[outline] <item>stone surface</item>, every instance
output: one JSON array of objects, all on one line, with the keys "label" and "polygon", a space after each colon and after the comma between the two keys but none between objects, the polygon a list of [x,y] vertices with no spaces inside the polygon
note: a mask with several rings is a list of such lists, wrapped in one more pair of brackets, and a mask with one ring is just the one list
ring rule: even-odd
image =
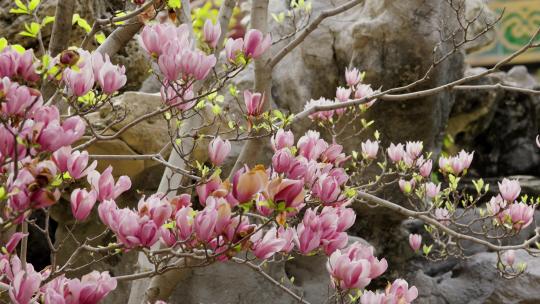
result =
[{"label": "stone surface", "polygon": [[[484,91],[465,91],[459,92],[449,121],[447,133],[454,137],[455,146],[451,149],[455,152],[462,148],[476,151],[474,161],[472,165],[472,173],[483,177],[517,175],[539,175],[540,149],[536,146],[535,139],[539,129],[540,97],[523,93],[500,90]],[[480,80],[475,84],[493,84],[498,83],[530,89],[539,88],[540,86],[524,66],[517,66],[506,72],[501,72]],[[468,70],[468,74],[480,73],[482,69]]]},{"label": "stone surface", "polygon": [[540,260],[530,256],[523,251],[517,251],[516,256],[516,263],[524,262],[528,265],[526,272],[518,278],[511,280],[506,280],[500,277],[496,269],[496,254],[487,252],[476,254],[447,273],[434,277],[429,276],[420,271],[412,274],[411,282],[418,287],[420,294],[419,298],[415,303],[422,304],[445,303],[449,304],[468,303],[473,304],[524,303],[540,303],[540,291],[537,287],[540,282]]}]

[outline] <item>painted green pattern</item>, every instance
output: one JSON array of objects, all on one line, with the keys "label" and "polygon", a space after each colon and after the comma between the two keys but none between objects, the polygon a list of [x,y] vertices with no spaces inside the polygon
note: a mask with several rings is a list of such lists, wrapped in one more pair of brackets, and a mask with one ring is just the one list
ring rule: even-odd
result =
[{"label": "painted green pattern", "polygon": [[[474,65],[488,65],[493,64],[512,53],[528,42],[532,34],[540,25],[540,0],[500,0],[498,1],[492,1],[489,5],[496,13],[500,14],[504,12],[503,18],[497,26],[496,33],[496,41],[483,49],[469,56],[469,61]],[[514,62],[516,63],[527,63],[540,62],[540,49],[537,48],[529,51]],[[540,42],[540,38],[536,39]]]}]

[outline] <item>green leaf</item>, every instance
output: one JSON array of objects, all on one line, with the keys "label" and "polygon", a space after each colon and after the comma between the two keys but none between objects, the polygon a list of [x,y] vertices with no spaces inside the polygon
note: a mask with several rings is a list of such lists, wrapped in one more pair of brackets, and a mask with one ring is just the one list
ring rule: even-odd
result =
[{"label": "green leaf", "polygon": [[100,44],[103,44],[106,38],[105,34],[101,32],[95,35],[95,37],[96,41]]},{"label": "green leaf", "polygon": [[181,0],[168,0],[167,4],[169,8],[175,9],[180,8],[181,8]]},{"label": "green leaf", "polygon": [[8,12],[15,14],[27,14],[28,12],[29,11],[17,8],[13,8]]},{"label": "green leaf", "polygon": [[4,187],[0,187],[0,200],[4,200],[7,196],[7,195],[6,191]]},{"label": "green leaf", "polygon": [[0,37],[0,51],[2,51],[6,46],[7,48],[8,43],[7,38],[6,40],[3,36],[1,39]]},{"label": "green leaf", "polygon": [[36,9],[40,2],[40,0],[30,0],[28,7],[29,10],[32,11]]},{"label": "green leaf", "polygon": [[37,37],[41,27],[40,24],[36,23],[37,22],[33,22],[29,24],[31,25],[24,23],[25,31],[20,32],[19,35],[24,36],[33,37],[33,38]]},{"label": "green leaf", "polygon": [[41,21],[42,26],[46,26],[46,25],[55,21],[55,17],[53,16],[46,16],[42,21],[42,23]]},{"label": "green leaf", "polygon": [[423,251],[424,255],[427,255],[425,256],[429,255],[430,251],[431,253],[432,247],[433,245],[428,246],[424,245],[423,246]]},{"label": "green leaf", "polygon": [[79,14],[75,14],[73,15],[72,24],[76,24],[80,27],[83,28],[88,34],[91,30],[91,27],[86,20],[81,17],[80,16]]}]

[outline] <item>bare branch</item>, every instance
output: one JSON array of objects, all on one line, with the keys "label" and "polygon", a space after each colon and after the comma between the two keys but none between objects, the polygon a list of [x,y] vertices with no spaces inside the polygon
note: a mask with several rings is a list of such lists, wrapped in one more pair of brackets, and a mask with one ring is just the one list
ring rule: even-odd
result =
[{"label": "bare branch", "polygon": [[269,67],[273,67],[281,61],[284,57],[301,43],[312,32],[316,29],[322,21],[329,17],[334,16],[341,13],[346,11],[355,6],[363,2],[363,0],[354,0],[344,4],[340,6],[329,10],[323,11],[301,32],[302,33],[282,49],[275,55],[272,58],[269,63]]}]

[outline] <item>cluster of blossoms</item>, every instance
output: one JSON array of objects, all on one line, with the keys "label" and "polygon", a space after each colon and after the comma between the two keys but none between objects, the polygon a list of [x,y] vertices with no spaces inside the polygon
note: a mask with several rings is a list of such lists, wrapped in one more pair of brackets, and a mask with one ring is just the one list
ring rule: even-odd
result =
[{"label": "cluster of blossoms", "polygon": [[83,303],[96,304],[106,297],[108,293],[116,288],[117,283],[115,279],[110,277],[109,272],[102,272],[94,271],[79,278],[69,279],[62,275],[55,278],[44,284],[41,283],[49,279],[50,271],[36,272],[31,264],[24,265],[17,255],[13,254],[14,248],[23,236],[22,234],[16,232],[12,237],[7,246],[6,253],[0,256],[0,272],[2,276],[0,283],[9,286],[8,292],[10,300],[14,303],[18,304],[37,303],[38,301],[47,304],[68,304]]},{"label": "cluster of blossoms", "polygon": [[[167,105],[173,106],[182,111],[190,109],[195,105],[193,82],[206,79],[212,69],[216,64],[216,57],[212,54],[208,54],[194,46],[190,38],[189,28],[185,24],[178,26],[168,23],[145,26],[140,36],[140,43],[151,57],[157,59],[157,64],[161,73],[164,77],[161,93],[162,98]],[[244,37],[235,40],[230,38],[226,41],[225,47],[229,62],[235,64],[239,55],[248,60],[257,58],[268,49],[271,43],[270,35],[263,38],[262,32],[256,30],[249,30]],[[221,33],[220,26],[212,24],[210,20],[206,20],[203,31],[203,39],[212,51],[217,47]],[[249,116],[259,116],[262,112],[262,102],[265,98],[259,93],[252,94],[246,91],[245,96]]]},{"label": "cluster of blossoms", "polygon": [[[112,186],[109,182],[112,178],[111,169],[107,170],[96,180],[100,175],[95,169],[96,162],[89,164],[89,156],[87,151],[72,151],[71,145],[80,139],[85,131],[85,124],[79,116],[72,116],[62,120],[58,108],[53,105],[45,105],[40,92],[32,87],[40,78],[34,67],[42,65],[29,50],[20,54],[10,47],[6,47],[0,55],[0,72],[2,76],[0,83],[0,116],[2,120],[0,127],[0,169],[4,183],[2,189],[2,225],[21,224],[34,210],[52,206],[58,201],[68,182],[75,181],[88,177],[93,190],[76,189],[71,195],[71,205],[74,217],[79,221],[87,218],[96,200],[106,197],[114,198],[131,186],[128,178],[123,178],[121,183]],[[16,246],[27,234],[15,232],[2,250],[0,258],[0,284],[8,289],[9,297],[13,303],[27,303],[40,301],[46,303],[97,303],[116,287],[116,280],[107,273],[92,272],[79,279],[70,279],[54,273],[53,269],[45,269],[39,272],[30,264],[20,260],[15,251]],[[97,81],[104,93],[112,94],[125,83],[124,69],[113,65],[100,55],[79,51],[80,56],[72,57],[69,64],[62,63],[64,53],[52,61],[63,65],[62,80],[67,86],[71,94],[78,96],[86,94]]]},{"label": "cluster of blossoms", "polygon": [[16,80],[24,81],[32,83],[37,81],[41,78],[36,72],[36,65],[34,61],[33,50],[27,50],[21,53],[17,50],[11,47],[6,47],[0,53],[0,78],[7,77],[11,79]]},{"label": "cluster of blossoms", "polygon": [[535,207],[527,204],[524,202],[517,202],[521,189],[518,180],[509,180],[505,178],[498,185],[500,194],[491,198],[490,202],[487,203],[486,207],[489,215],[494,216],[497,222],[504,227],[518,231],[529,226],[533,221],[534,217]]},{"label": "cluster of blossoms", "polygon": [[[371,88],[371,85],[361,83],[364,77],[364,73],[360,73],[358,69],[354,68],[350,69],[346,68],[345,75],[347,87],[338,87],[336,90],[336,95],[333,101],[323,97],[316,100],[311,100],[305,105],[305,109],[308,110],[315,107],[325,106],[329,106],[352,100],[351,96],[356,100],[366,98],[378,93]],[[345,107],[339,109],[333,110],[317,111],[309,116],[312,120],[327,121],[335,117],[341,117],[346,111]],[[376,99],[372,99],[367,102],[360,105],[360,110],[365,111],[375,103]]]},{"label": "cluster of blossoms", "polygon": [[413,302],[418,296],[418,292],[417,287],[413,286],[409,288],[408,284],[405,280],[401,279],[396,279],[393,283],[388,285],[384,293],[377,293],[370,291],[366,291],[362,296],[360,300],[360,304],[407,304]]},{"label": "cluster of blossoms", "polygon": [[117,91],[126,84],[127,78],[125,75],[125,67],[112,64],[108,55],[105,56],[98,52],[90,53],[84,50],[76,50],[77,56],[73,57],[70,52],[65,52],[58,58],[60,63],[70,66],[63,71],[63,81],[69,90],[69,93],[75,96],[83,96],[92,90],[96,82],[104,94],[111,95]]}]

